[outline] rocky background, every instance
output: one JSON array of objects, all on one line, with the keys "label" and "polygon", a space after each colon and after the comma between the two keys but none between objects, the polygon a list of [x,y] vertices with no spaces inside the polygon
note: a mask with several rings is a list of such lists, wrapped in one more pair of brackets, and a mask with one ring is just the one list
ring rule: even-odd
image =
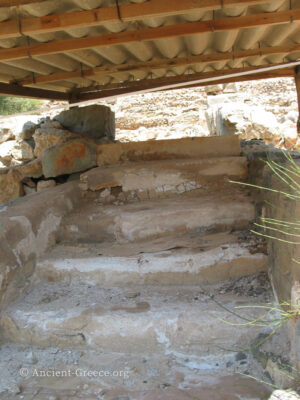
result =
[{"label": "rocky background", "polygon": [[55,102],[44,102],[45,111],[39,115],[24,115],[16,117],[0,118],[0,203],[14,199],[78,177],[78,173],[96,166],[97,146],[115,140],[120,142],[171,139],[186,137],[237,134],[242,139],[263,139],[265,143],[290,150],[295,150],[300,144],[297,133],[296,125],[298,116],[298,107],[294,80],[288,78],[223,85],[218,85],[201,88],[184,89],[128,96],[106,101],[99,101],[95,104],[84,108],[73,108],[69,111],[64,111],[66,104]]},{"label": "rocky background", "polygon": [[209,86],[205,88],[184,89],[131,96],[118,99],[105,104],[111,106],[116,115],[116,138],[121,141],[163,139],[233,133],[241,135],[242,139],[262,138],[267,142],[282,147],[295,147],[298,141],[297,137],[296,126],[298,115],[297,99],[294,79],[282,78],[225,85]]}]

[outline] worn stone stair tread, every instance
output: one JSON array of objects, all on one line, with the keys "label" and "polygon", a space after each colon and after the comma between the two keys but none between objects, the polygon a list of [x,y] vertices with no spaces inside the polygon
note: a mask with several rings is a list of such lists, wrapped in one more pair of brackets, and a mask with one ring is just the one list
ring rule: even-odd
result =
[{"label": "worn stone stair tread", "polygon": [[178,185],[188,185],[195,188],[214,180],[226,177],[227,182],[229,178],[236,179],[246,179],[248,171],[246,157],[215,157],[217,158],[161,160],[138,162],[130,162],[125,164],[94,168],[86,172],[81,174],[80,179],[83,189],[88,190],[95,191],[106,188],[121,186],[123,191],[137,190],[142,191],[149,190],[174,191],[179,193],[185,190]]},{"label": "worn stone stair tread", "polygon": [[243,232],[231,233],[227,232],[203,236],[199,235],[185,235],[169,237],[137,243],[127,243],[123,244],[113,243],[72,245],[68,244],[57,245],[53,250],[38,261],[35,274],[37,278],[45,281],[83,282],[104,287],[142,285],[163,285],[214,284],[267,270],[267,257],[258,246],[260,245],[255,238],[248,235],[247,242],[241,242]]},{"label": "worn stone stair tread", "polygon": [[232,227],[239,228],[247,227],[254,218],[255,212],[251,197],[239,190],[231,190],[223,191],[217,196],[213,194],[201,196],[182,195],[166,199],[154,200],[148,200],[141,202],[116,206],[112,205],[103,206],[98,204],[91,205],[86,204],[66,218],[58,238],[65,241],[80,241],[101,242],[109,239],[120,241],[134,241],[159,237],[172,233],[176,234],[185,233],[191,231],[204,233],[210,230],[221,231]]},{"label": "worn stone stair tread", "polygon": [[56,259],[73,256],[80,258],[85,258],[91,256],[123,257],[130,256],[136,256],[145,253],[153,253],[167,250],[178,249],[201,249],[201,251],[211,249],[221,245],[226,245],[232,243],[244,243],[244,245],[249,247],[254,246],[259,246],[265,244],[264,239],[250,233],[248,229],[238,230],[227,231],[209,234],[203,234],[196,232],[181,234],[172,234],[161,237],[142,240],[134,242],[117,242],[105,241],[100,243],[86,242],[75,243],[66,241],[57,244],[42,257],[39,260]]},{"label": "worn stone stair tread", "polygon": [[[239,321],[222,308],[206,293],[198,286],[182,287],[162,287],[114,288],[106,289],[87,285],[83,283],[70,285],[59,283],[38,283],[26,296],[10,306],[2,315],[0,322],[0,332],[2,339],[19,343],[72,348],[94,348],[101,351],[143,353],[143,354],[175,352],[179,354],[212,355],[222,352],[221,348],[247,348],[262,328],[239,326],[239,329],[220,320]],[[235,295],[230,292],[218,295],[219,287],[210,289],[218,303],[233,310],[236,305],[258,304],[259,297],[255,298]],[[257,318],[259,311],[253,307],[244,311],[250,319]]]},{"label": "worn stone stair tread", "polygon": [[[221,357],[208,356],[200,357],[195,356],[183,357],[173,354],[158,354],[144,355],[125,353],[102,353],[96,350],[75,350],[61,349],[54,347],[45,348],[33,346],[6,344],[0,350],[0,364],[2,379],[0,385],[0,400],[15,400],[19,398],[25,400],[48,400],[54,398],[61,400],[97,399],[108,400],[145,400],[169,399],[176,400],[205,400],[209,398],[213,400],[238,398],[244,400],[255,400],[263,398],[269,393],[269,389],[253,379],[243,377],[235,372],[247,373],[256,377],[260,376],[261,368],[253,359],[250,354],[244,353],[241,361],[234,353],[227,352]],[[28,372],[27,376],[22,377],[19,372],[21,368],[23,372]],[[53,376],[51,371],[60,374],[60,376]],[[43,377],[43,373],[50,373],[50,376]],[[12,393],[20,388],[20,394]]]}]

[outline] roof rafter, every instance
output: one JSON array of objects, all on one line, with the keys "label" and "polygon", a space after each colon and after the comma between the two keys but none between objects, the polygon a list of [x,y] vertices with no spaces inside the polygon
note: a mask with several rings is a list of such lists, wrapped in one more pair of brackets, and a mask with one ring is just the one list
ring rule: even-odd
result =
[{"label": "roof rafter", "polygon": [[188,36],[201,33],[224,31],[245,28],[278,24],[287,23],[300,20],[300,9],[292,9],[286,11],[263,13],[239,17],[232,17],[195,22],[162,26],[163,27],[141,29],[101,35],[76,39],[71,39],[60,41],[56,41],[0,50],[0,62],[8,61],[43,55],[61,53],[71,51],[130,43],[182,36]]},{"label": "roof rafter", "polygon": [[139,71],[146,71],[165,68],[165,69],[183,66],[221,61],[227,61],[254,56],[263,56],[275,54],[289,54],[297,52],[300,52],[300,44],[291,44],[291,45],[268,47],[259,48],[247,50],[236,50],[229,52],[222,52],[207,54],[203,54],[196,56],[183,57],[172,59],[161,59],[145,62],[140,62],[116,65],[108,65],[104,67],[97,67],[92,69],[80,70],[69,72],[60,72],[49,75],[29,77],[18,81],[16,82],[21,85],[30,85],[53,82],[77,78],[87,78],[95,76],[99,77],[104,76],[113,76],[120,73],[131,73]]},{"label": "roof rafter", "polygon": [[[96,9],[49,15],[45,16],[20,19],[19,21],[15,20],[6,21],[0,23],[0,39],[4,39],[21,36],[21,33],[25,35],[53,32],[61,30],[95,26],[105,23],[112,23],[119,22],[119,16],[116,7],[105,7]],[[135,3],[120,5],[119,10],[123,22],[139,20],[145,18],[161,17],[173,15],[184,14],[193,11],[205,11],[213,9],[219,9],[223,7],[236,6],[245,6],[263,3],[267,0],[183,0],[152,0],[141,3]],[[21,4],[28,3],[28,0],[16,0],[11,3]],[[4,1],[5,5],[10,2]],[[41,0],[32,1],[30,2],[36,2]]]}]

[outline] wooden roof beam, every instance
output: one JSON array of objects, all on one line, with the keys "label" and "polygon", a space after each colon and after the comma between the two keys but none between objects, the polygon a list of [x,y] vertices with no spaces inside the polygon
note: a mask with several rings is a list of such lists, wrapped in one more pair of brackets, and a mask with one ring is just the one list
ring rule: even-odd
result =
[{"label": "wooden roof beam", "polygon": [[[82,27],[89,27],[107,23],[111,23],[120,22],[116,6],[111,7],[106,7],[90,10],[49,15],[42,17],[36,17],[20,19],[20,21],[15,20],[0,22],[0,39],[4,39],[21,36],[21,31],[24,35],[39,34],[60,31],[58,30],[74,29]],[[140,20],[146,18],[160,17],[217,9],[224,7],[241,6],[248,6],[266,2],[266,0],[222,0],[183,0],[151,0],[143,3],[120,5],[119,10],[123,22]],[[36,2],[41,0],[24,0],[0,1],[0,5],[5,4],[17,5]],[[276,0],[268,0],[271,2]]]},{"label": "wooden roof beam", "polygon": [[3,96],[30,97],[28,98],[46,99],[64,101],[69,101],[69,94],[67,93],[49,90],[40,89],[36,88],[23,87],[15,84],[8,84],[0,82],[0,95]]},{"label": "wooden roof beam", "polygon": [[[166,86],[174,84],[191,82],[202,79],[211,79],[211,81],[207,81],[202,84],[198,83],[184,86],[182,87],[191,87],[206,86],[211,84],[235,82],[251,80],[285,77],[291,77],[295,76],[295,69],[292,67],[288,67],[280,69],[254,73],[252,72],[265,67],[265,65],[260,65],[260,66],[245,68],[238,68],[230,70],[224,70],[205,73],[198,73],[173,77],[168,77],[128,82],[127,84],[113,84],[102,86],[98,86],[87,88],[83,88],[75,90],[70,93],[71,103],[103,98],[129,93],[136,93],[147,90],[164,88]],[[234,73],[243,73],[248,71],[250,75],[246,75],[235,77],[226,78],[226,75],[230,75]],[[216,80],[217,76],[221,79]]]},{"label": "wooden roof beam", "polygon": [[291,9],[291,10],[269,13],[263,13],[239,17],[232,17],[195,22],[163,26],[156,28],[148,28],[131,31],[126,31],[118,33],[111,33],[98,36],[87,37],[76,39],[71,39],[60,41],[56,41],[0,50],[0,62],[8,61],[43,55],[61,53],[72,51],[130,43],[182,36],[188,36],[201,33],[234,30],[252,27],[289,23],[300,20],[300,9]]},{"label": "wooden roof beam", "polygon": [[140,62],[115,65],[109,65],[102,67],[98,67],[91,69],[80,70],[69,72],[62,72],[54,73],[50,75],[29,77],[18,81],[16,82],[21,85],[30,85],[53,82],[77,78],[90,78],[94,76],[100,77],[113,76],[122,73],[132,73],[140,71],[151,71],[157,69],[166,69],[181,66],[186,66],[198,64],[205,64],[213,62],[235,60],[255,56],[265,56],[275,54],[289,54],[297,52],[300,52],[300,44],[291,44],[291,45],[268,47],[245,50],[237,50],[229,52],[221,52],[208,54],[204,54],[196,56],[181,57],[172,59],[161,59],[145,62]]}]

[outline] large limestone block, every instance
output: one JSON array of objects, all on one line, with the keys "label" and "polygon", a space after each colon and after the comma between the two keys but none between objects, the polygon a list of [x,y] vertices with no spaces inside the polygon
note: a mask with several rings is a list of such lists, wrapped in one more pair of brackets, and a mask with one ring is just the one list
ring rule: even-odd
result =
[{"label": "large limestone block", "polygon": [[160,160],[175,159],[206,158],[215,157],[236,156],[240,156],[240,147],[239,138],[234,135],[229,135],[222,137],[211,137],[189,138],[140,142],[114,143],[99,145],[97,149],[97,160],[98,166],[118,164],[129,161],[141,161]]},{"label": "large limestone block", "polygon": [[42,154],[42,165],[43,173],[46,178],[83,171],[96,165],[96,147],[93,142],[82,139],[77,139],[45,149]]},{"label": "large limestone block", "polygon": [[115,137],[115,116],[109,107],[101,105],[92,105],[85,107],[75,107],[62,112],[54,118],[59,121],[63,127],[79,134],[97,139],[107,138],[109,141],[113,141]]}]

